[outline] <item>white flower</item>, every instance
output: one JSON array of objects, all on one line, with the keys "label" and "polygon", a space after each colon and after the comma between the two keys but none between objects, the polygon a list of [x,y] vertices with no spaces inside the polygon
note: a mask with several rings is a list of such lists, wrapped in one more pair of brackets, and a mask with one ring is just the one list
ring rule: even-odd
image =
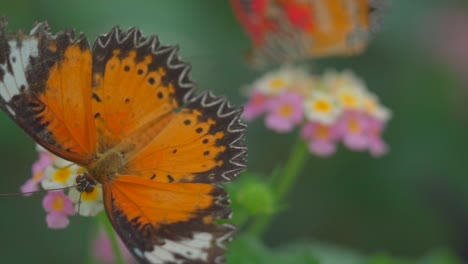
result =
[{"label": "white flower", "polygon": [[368,92],[364,97],[363,107],[365,112],[376,119],[384,122],[388,121],[391,117],[392,113],[389,109],[380,104],[378,97],[374,94],[370,92]]},{"label": "white flower", "polygon": [[313,121],[323,124],[329,125],[335,122],[341,113],[341,108],[338,102],[334,96],[325,92],[318,90],[312,92],[311,96],[307,99],[306,99],[304,104],[305,114],[308,120]]},{"label": "white flower", "polygon": [[[79,215],[86,216],[95,216],[99,213],[104,209],[102,191],[102,184],[97,184],[91,192],[81,192],[81,196],[79,191],[74,188],[70,189],[69,193],[68,195],[71,201],[75,204],[75,208]],[[81,203],[80,200],[80,195],[81,197]],[[79,204],[79,209],[78,207]]]},{"label": "white flower", "polygon": [[349,110],[361,110],[363,106],[364,100],[364,96],[366,92],[366,87],[364,83],[350,71],[345,71],[341,73],[337,73],[336,71],[328,71],[323,75],[323,80],[324,86],[336,96],[339,102],[344,109]]},{"label": "white flower", "polygon": [[363,106],[364,100],[364,93],[362,87],[356,86],[342,86],[337,88],[336,92],[336,96],[339,102],[344,109],[349,110],[361,110]]},{"label": "white flower", "polygon": [[59,188],[68,187],[72,186],[76,184],[75,180],[78,175],[84,172],[84,168],[81,167],[73,163],[57,157],[55,157],[52,164],[46,168],[44,174],[44,178],[41,183],[42,187],[46,190]]},{"label": "white flower", "polygon": [[[276,71],[272,72],[266,74],[259,79],[253,84],[253,88],[261,92],[266,95],[272,96],[280,94],[285,91],[289,90],[294,83],[297,76],[302,71],[297,68],[293,68],[289,66],[286,66]],[[306,75],[304,71],[304,76]]]}]

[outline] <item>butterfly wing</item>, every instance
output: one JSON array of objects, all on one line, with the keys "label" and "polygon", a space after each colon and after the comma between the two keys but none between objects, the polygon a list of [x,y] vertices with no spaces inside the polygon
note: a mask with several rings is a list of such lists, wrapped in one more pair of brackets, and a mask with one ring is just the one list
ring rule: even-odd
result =
[{"label": "butterfly wing", "polygon": [[117,27],[106,34],[98,37],[93,48],[93,109],[99,136],[98,141],[100,150],[108,149],[119,144],[124,145],[129,141],[128,145],[132,145],[138,141],[137,149],[141,146],[146,144],[149,139],[141,137],[143,131],[150,131],[146,134],[155,133],[171,119],[174,114],[174,110],[182,105],[192,93],[194,86],[187,76],[191,66],[180,62],[177,53],[178,47],[162,46],[156,36],[145,38],[138,29],[134,28],[124,32]]},{"label": "butterfly wing", "polygon": [[[252,38],[254,46],[250,59],[253,64],[261,66],[271,63],[280,63],[295,60],[328,56],[350,55],[362,52],[367,45],[370,33],[378,26],[385,0],[269,0],[231,0],[234,11],[238,19]],[[259,21],[269,27],[262,27],[261,34],[254,34],[253,29],[259,28],[251,25],[258,25]],[[262,3],[264,12],[252,12],[254,6],[258,6]],[[261,36],[261,42],[257,36]]]},{"label": "butterfly wing", "polygon": [[22,33],[11,34],[6,30],[7,22],[5,17],[0,23],[0,107],[38,143],[53,153],[66,159],[82,165],[88,164],[93,158],[96,146],[96,133],[91,108],[91,54],[87,40],[83,35],[75,39],[73,31],[63,31],[54,36],[50,34],[47,23],[37,24],[28,36]]},{"label": "butterfly wing", "polygon": [[115,27],[109,33],[98,38],[93,49],[93,107],[98,133],[98,144],[102,150],[113,148],[121,151],[127,162],[123,173],[140,176],[163,182],[194,182],[213,183],[229,181],[235,175],[245,168],[245,149],[243,142],[245,127],[239,121],[241,109],[231,107],[224,98],[205,93],[197,97],[193,96],[194,85],[188,76],[190,66],[181,61],[177,55],[177,47],[165,46],[161,45],[156,37],[145,38],[138,29],[130,29],[126,33]]},{"label": "butterfly wing", "polygon": [[177,47],[162,46],[156,37],[144,38],[136,28],[125,32],[115,27],[111,32],[98,38],[93,49],[93,106],[95,121],[98,132],[98,143],[100,151],[111,151],[118,150],[125,161],[123,168],[119,169],[116,176],[103,182],[105,209],[115,228],[131,252],[144,263],[168,263],[205,262],[212,263],[221,259],[224,251],[224,243],[234,230],[231,226],[220,226],[215,223],[215,219],[228,217],[230,211],[227,207],[226,195],[223,188],[212,184],[229,181],[245,168],[246,149],[243,143],[245,126],[239,122],[241,109],[231,107],[224,98],[205,93],[196,97],[192,96],[194,86],[188,76],[190,67],[177,57]]},{"label": "butterfly wing", "polygon": [[246,147],[243,145],[245,126],[238,121],[242,109],[231,107],[224,97],[216,97],[209,93],[204,93],[194,98],[181,110],[175,114],[168,124],[141,150],[128,157],[127,172],[160,182],[185,182],[208,183],[221,183],[229,181],[245,168]]},{"label": "butterfly wing", "polygon": [[219,186],[208,184],[184,183],[162,183],[136,176],[120,175],[113,181],[103,185],[104,202],[107,213],[115,229],[134,256],[143,263],[217,263],[222,262],[225,249],[224,244],[231,236],[234,230],[231,225],[219,225],[214,221],[219,218],[226,218],[230,213],[225,191]]}]

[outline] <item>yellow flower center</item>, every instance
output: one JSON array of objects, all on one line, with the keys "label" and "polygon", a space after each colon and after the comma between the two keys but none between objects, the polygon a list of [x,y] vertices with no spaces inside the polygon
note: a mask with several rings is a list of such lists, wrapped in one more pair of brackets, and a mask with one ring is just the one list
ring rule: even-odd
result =
[{"label": "yellow flower center", "polygon": [[285,86],[285,82],[284,80],[280,78],[277,78],[270,81],[270,86],[272,90],[278,90]]},{"label": "yellow flower center", "polygon": [[332,107],[330,103],[331,102],[329,102],[325,100],[318,100],[314,102],[312,108],[319,112],[326,113],[330,112]]},{"label": "yellow flower center", "polygon": [[58,197],[55,197],[53,202],[52,205],[52,209],[56,211],[62,211],[64,207],[64,201],[62,197],[56,196]]},{"label": "yellow flower center", "polygon": [[33,179],[35,182],[39,182],[43,175],[43,171],[41,171],[37,172],[37,173],[33,175]]},{"label": "yellow flower center", "polygon": [[356,119],[353,118],[348,121],[348,127],[350,132],[353,133],[359,133],[361,129],[361,127],[359,123]]},{"label": "yellow flower center", "polygon": [[319,125],[316,129],[316,134],[317,138],[321,139],[325,139],[329,137],[330,132],[328,127],[321,125]]},{"label": "yellow flower center", "polygon": [[377,107],[377,103],[373,100],[369,98],[367,98],[364,103],[364,107],[367,112],[370,113],[374,113],[376,111]]},{"label": "yellow flower center", "polygon": [[357,98],[354,96],[350,94],[343,94],[341,97],[342,102],[345,107],[348,108],[353,108],[357,106]]},{"label": "yellow flower center", "polygon": [[293,110],[291,105],[287,104],[286,104],[282,106],[281,105],[280,112],[279,110],[280,115],[284,117],[288,117],[292,114],[292,110]]},{"label": "yellow flower center", "polygon": [[83,201],[93,201],[97,200],[99,191],[98,193],[98,191],[97,188],[94,188],[93,191],[89,192],[90,193],[86,192],[82,192],[82,197],[81,197]]},{"label": "yellow flower center", "polygon": [[69,167],[64,167],[66,168],[62,168],[55,171],[53,176],[53,180],[62,183],[66,183],[71,175],[71,171]]}]

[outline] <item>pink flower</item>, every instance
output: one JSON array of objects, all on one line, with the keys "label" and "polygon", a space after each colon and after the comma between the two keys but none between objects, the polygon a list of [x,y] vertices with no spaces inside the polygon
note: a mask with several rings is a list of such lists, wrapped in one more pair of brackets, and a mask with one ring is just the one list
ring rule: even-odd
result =
[{"label": "pink flower", "polygon": [[257,91],[253,91],[250,96],[250,97],[249,101],[245,104],[244,108],[243,117],[245,120],[250,121],[258,117],[264,113],[266,112],[267,108],[268,96],[262,93]]},{"label": "pink flower", "polygon": [[51,191],[44,197],[43,202],[43,207],[47,213],[46,220],[49,228],[56,229],[64,228],[69,225],[69,221],[68,216],[77,214],[70,199],[65,195],[63,189],[58,191]]},{"label": "pink flower", "polygon": [[26,193],[23,195],[28,196],[32,195],[31,191],[32,192],[34,192],[39,190],[39,186],[38,186],[40,182],[43,178],[45,169],[52,164],[52,161],[51,154],[47,152],[39,152],[39,159],[33,164],[32,169],[32,178],[28,179],[20,188],[21,192]]},{"label": "pink flower", "polygon": [[365,150],[368,146],[369,141],[367,131],[368,124],[367,119],[364,113],[356,111],[346,111],[343,116],[339,123],[339,129],[342,136],[343,142],[345,146],[352,150],[359,151]]},{"label": "pink flower", "polygon": [[[93,244],[92,253],[93,255],[100,263],[109,264],[115,263],[115,254],[112,247],[112,243],[110,238],[107,232],[103,229],[101,229],[98,234]],[[123,243],[120,238],[118,240],[121,253],[126,263],[137,263],[131,254],[128,250]]]},{"label": "pink flower", "polygon": [[387,153],[388,151],[388,147],[386,143],[382,140],[381,135],[386,124],[383,122],[377,119],[370,117],[368,117],[368,135],[369,145],[368,147],[370,152],[372,156],[377,157],[381,156]]},{"label": "pink flower", "polygon": [[292,92],[285,92],[275,98],[268,101],[268,114],[265,121],[267,127],[277,132],[282,133],[290,131],[303,120],[303,101],[300,95],[296,93]]},{"label": "pink flower", "polygon": [[337,125],[327,125],[321,124],[317,122],[307,122],[303,127],[301,131],[301,135],[304,139],[309,141],[309,150],[313,153],[319,156],[324,157],[332,155],[336,152],[336,142],[339,135],[339,131]]}]

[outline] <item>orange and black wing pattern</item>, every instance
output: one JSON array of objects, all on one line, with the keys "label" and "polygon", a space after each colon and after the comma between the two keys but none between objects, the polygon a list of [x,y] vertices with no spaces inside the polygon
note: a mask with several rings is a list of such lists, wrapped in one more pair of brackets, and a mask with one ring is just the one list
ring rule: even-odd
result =
[{"label": "orange and black wing pattern", "polygon": [[228,182],[246,168],[246,149],[244,142],[245,126],[240,123],[241,108],[232,107],[224,97],[216,97],[209,93],[194,95],[194,85],[189,76],[190,66],[178,58],[176,47],[162,45],[156,37],[145,37],[135,28],[125,32],[116,27],[107,34],[99,37],[93,47],[93,113],[98,134],[98,152],[118,151],[126,161],[113,178],[103,182],[105,209],[114,227],[132,253],[143,263],[213,263],[222,262],[226,244],[235,229],[229,225],[219,225],[215,222],[230,215],[226,193],[218,183]]},{"label": "orange and black wing pattern", "polygon": [[37,24],[29,34],[7,32],[5,19],[0,22],[0,107],[37,142],[56,155],[85,167],[89,176],[102,185],[106,212],[113,226],[131,252],[143,263],[223,263],[226,240],[230,239],[234,231],[232,225],[218,225],[216,220],[230,217],[226,191],[218,184],[228,182],[246,168],[245,125],[240,122],[241,109],[231,106],[225,97],[217,97],[209,93],[194,94],[194,85],[189,76],[190,66],[179,58],[177,46],[163,46],[155,36],[145,37],[136,27],[124,32],[116,27],[106,34],[98,37],[91,50],[83,34],[76,39],[71,29],[52,36],[46,23]]},{"label": "orange and black wing pattern", "polygon": [[270,63],[283,63],[288,61],[329,56],[350,55],[362,52],[367,45],[370,35],[379,25],[382,10],[385,5],[386,0],[231,0],[231,4],[237,18],[253,42],[253,49],[249,57],[252,63],[261,66]]},{"label": "orange and black wing pattern", "polygon": [[92,72],[93,86],[93,107],[98,133],[99,150],[103,151],[125,142],[131,142],[136,150],[147,144],[148,138],[144,138],[145,133],[150,136],[165,126],[175,113],[191,95],[194,89],[193,83],[188,79],[189,65],[180,63],[177,54],[178,46],[162,46],[156,36],[144,37],[138,29],[133,28],[125,32],[116,27],[107,34],[98,37],[93,48],[93,68]]},{"label": "orange and black wing pattern", "polygon": [[229,203],[225,192],[222,187],[211,184],[187,183],[163,183],[135,176],[121,175],[110,183],[103,186],[106,211],[115,229],[134,256],[143,263],[224,263],[225,243],[230,240],[234,232],[234,227],[228,224],[220,225],[216,223],[217,219],[228,218],[230,214]]},{"label": "orange and black wing pattern", "polygon": [[21,127],[41,145],[56,155],[85,166],[90,163],[94,157],[96,149],[96,133],[91,107],[91,69],[92,63],[91,52],[86,38],[81,35],[76,39],[72,30],[64,31],[52,36],[46,23],[39,23],[34,27],[29,35],[20,33],[11,34],[6,30],[7,21],[4,17],[0,22],[0,107]]}]

